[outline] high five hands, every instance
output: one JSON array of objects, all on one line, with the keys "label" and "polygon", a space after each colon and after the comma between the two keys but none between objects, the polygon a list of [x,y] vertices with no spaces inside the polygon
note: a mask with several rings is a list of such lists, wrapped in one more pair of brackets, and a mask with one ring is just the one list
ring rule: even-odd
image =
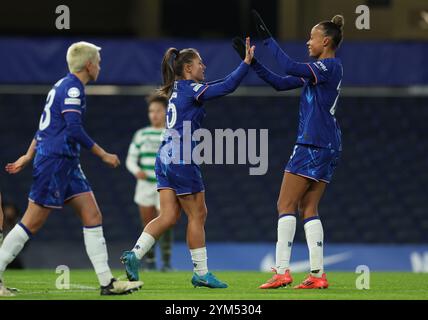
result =
[{"label": "high five hands", "polygon": [[[258,33],[260,37],[264,40],[272,37],[272,35],[266,26],[263,20],[259,14],[256,10],[252,10],[253,17],[256,27]],[[245,61],[247,51],[250,46],[249,42],[251,38],[247,37],[245,42],[239,37],[235,37],[232,41],[232,45],[235,50],[241,58],[241,59]],[[254,49],[252,55],[251,64],[255,64],[257,60],[254,56]],[[250,47],[255,49],[255,46]]]},{"label": "high five hands", "polygon": [[249,37],[246,38],[244,52],[245,50],[243,59],[246,64],[251,64],[254,57],[255,48],[254,44],[253,46],[251,46]]},{"label": "high five hands", "polygon": [[232,45],[235,50],[241,58],[243,60],[247,63],[250,64],[254,64],[256,61],[256,57],[255,59],[254,54],[255,46],[251,47],[252,48],[253,48],[250,62],[246,62],[245,60],[247,56],[248,48],[250,45],[250,38],[248,37],[246,38],[246,42],[245,42],[239,37],[235,37],[232,41]]}]

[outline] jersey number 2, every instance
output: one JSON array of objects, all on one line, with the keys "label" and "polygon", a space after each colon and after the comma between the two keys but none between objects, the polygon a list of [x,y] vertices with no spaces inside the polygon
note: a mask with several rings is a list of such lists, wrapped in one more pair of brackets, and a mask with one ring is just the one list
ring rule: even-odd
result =
[{"label": "jersey number 2", "polygon": [[51,112],[50,108],[51,108],[54,101],[54,98],[56,93],[55,89],[53,89],[49,91],[46,102],[43,114],[42,114],[39,125],[39,130],[42,131],[46,129],[50,124],[51,120]]}]

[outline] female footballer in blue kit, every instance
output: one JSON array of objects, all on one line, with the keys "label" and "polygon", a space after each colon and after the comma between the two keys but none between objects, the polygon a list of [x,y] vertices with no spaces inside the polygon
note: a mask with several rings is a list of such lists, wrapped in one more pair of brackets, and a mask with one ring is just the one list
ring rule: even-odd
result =
[{"label": "female footballer in blue kit", "polygon": [[42,226],[53,209],[59,209],[66,203],[72,207],[82,222],[85,246],[88,256],[92,263],[101,287],[101,295],[112,295],[129,293],[141,287],[141,282],[118,281],[113,277],[108,264],[108,258],[102,225],[102,216],[90,186],[80,166],[79,158],[80,154],[80,146],[90,150],[109,166],[115,168],[120,164],[118,157],[105,151],[89,137],[83,127],[82,118],[86,110],[86,102],[84,88],[89,81],[96,81],[100,70],[100,48],[90,43],[84,42],[79,42],[71,45],[67,52],[67,61],[70,72],[67,76],[58,81],[49,92],[43,114],[39,123],[39,128],[26,154],[13,163],[7,164],[6,171],[11,174],[15,174],[19,172],[34,159],[33,166],[33,182],[29,196],[28,207],[21,221],[7,235],[0,250],[0,296],[14,295],[2,284],[2,276],[8,264],[17,256],[31,236],[35,234]]},{"label": "female footballer in blue kit", "polygon": [[[226,288],[227,284],[218,280],[212,273],[208,272],[204,227],[207,214],[204,191],[204,186],[199,166],[191,160],[187,161],[182,159],[187,157],[191,158],[191,153],[196,144],[192,143],[190,150],[185,151],[183,136],[186,130],[186,121],[190,126],[191,134],[200,127],[205,114],[203,102],[226,95],[234,91],[249,70],[249,65],[254,55],[255,46],[250,47],[250,41],[247,37],[246,42],[244,61],[226,78],[210,83],[203,84],[205,67],[197,50],[191,48],[180,51],[174,48],[168,49],[163,58],[162,67],[163,81],[164,85],[159,91],[170,98],[167,115],[167,130],[156,160],[156,173],[160,195],[160,215],[146,226],[132,251],[125,251],[121,259],[125,266],[129,280],[138,280],[139,276],[138,271],[139,261],[148,251],[159,237],[176,223],[180,216],[180,212],[182,208],[188,217],[187,236],[187,241],[194,267],[194,273],[191,281],[194,286],[203,286],[213,288]],[[180,155],[178,162],[172,155],[176,149]]]},{"label": "female footballer in blue kit", "polygon": [[[296,63],[278,45],[257,12],[253,11],[257,29],[263,40],[264,44],[273,54],[286,76],[279,76],[268,69],[254,58],[251,64],[257,75],[277,90],[281,91],[304,87],[300,101],[300,115],[297,141],[291,156],[286,166],[277,206],[279,216],[278,221],[278,238],[276,246],[276,262],[275,275],[259,288],[270,289],[288,285],[292,283],[289,265],[292,244],[294,239],[297,213],[303,219],[306,238],[310,256],[310,275],[295,289],[327,288],[328,284],[323,266],[323,229],[318,214],[318,205],[327,184],[331,179],[340,157],[341,149],[341,131],[334,115],[336,109],[343,72],[342,63],[334,55],[342,40],[344,19],[338,14],[330,21],[323,21],[313,27],[307,44],[310,57],[315,58],[316,62],[306,63]],[[235,38],[234,46],[242,58],[243,54],[243,41]]]}]

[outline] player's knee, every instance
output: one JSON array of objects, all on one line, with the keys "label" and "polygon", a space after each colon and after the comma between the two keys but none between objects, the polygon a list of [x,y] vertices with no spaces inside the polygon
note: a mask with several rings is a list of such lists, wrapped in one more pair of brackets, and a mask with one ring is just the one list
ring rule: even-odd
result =
[{"label": "player's knee", "polygon": [[277,203],[277,208],[278,214],[287,213],[296,212],[298,208],[298,201],[291,199],[288,199],[284,200],[279,200]]},{"label": "player's knee", "polygon": [[201,208],[201,214],[200,212],[201,219],[203,222],[204,224],[207,218],[208,212],[206,207],[203,208]]},{"label": "player's knee", "polygon": [[87,213],[83,215],[83,222],[85,226],[90,226],[101,225],[103,220],[101,212],[97,210],[95,210],[93,211],[87,212]]},{"label": "player's knee", "polygon": [[204,225],[207,217],[207,212],[206,208],[200,208],[200,210],[198,210],[189,215],[188,214],[188,219],[193,222],[197,222]]},{"label": "player's knee", "polygon": [[153,221],[157,219],[162,224],[165,229],[168,229],[176,225],[178,218],[173,216],[166,216],[161,214],[156,218]]},{"label": "player's knee", "polygon": [[208,214],[207,210],[203,210],[201,213],[201,221],[204,225],[205,223],[207,218],[207,214]]},{"label": "player's knee", "polygon": [[176,217],[171,217],[168,221],[167,225],[168,229],[174,227],[177,223],[179,219]]}]

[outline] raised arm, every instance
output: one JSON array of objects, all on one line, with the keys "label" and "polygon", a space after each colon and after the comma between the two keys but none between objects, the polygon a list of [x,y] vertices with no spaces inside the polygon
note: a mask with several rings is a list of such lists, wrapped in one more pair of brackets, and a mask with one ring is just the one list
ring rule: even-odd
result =
[{"label": "raised arm", "polygon": [[312,69],[309,64],[296,62],[289,57],[280,47],[277,42],[273,39],[272,35],[261,17],[257,11],[253,10],[253,16],[256,26],[257,31],[263,40],[264,45],[268,47],[268,48],[274,56],[279,64],[283,69],[286,74],[312,80],[312,81],[316,82],[316,77]]},{"label": "raised arm", "polygon": [[211,85],[208,84],[203,86],[195,96],[195,99],[200,102],[211,100],[219,97],[224,96],[235,91],[245,76],[248,72],[249,68],[249,64],[242,62],[230,75],[226,77],[224,81],[217,82]]},{"label": "raised arm", "polygon": [[226,81],[230,76],[230,74],[228,75],[224,78],[211,81],[206,83],[206,85],[212,85],[222,82]]},{"label": "raised arm", "polygon": [[250,64],[254,56],[255,46],[250,46],[250,39],[248,36],[246,39],[245,57],[243,62],[230,74],[223,79],[223,81],[217,82],[218,81],[212,82],[215,84],[208,84],[202,85],[198,87],[194,96],[197,101],[201,102],[206,101],[229,94],[236,90],[239,85],[245,76],[248,72]]},{"label": "raised arm", "polygon": [[299,77],[289,76],[281,76],[273,72],[266,67],[262,64],[257,61],[251,65],[252,67],[259,77],[274,88],[275,90],[279,91],[283,91],[295,89],[303,86],[305,82],[303,78]]},{"label": "raised arm", "polygon": [[316,82],[316,77],[314,71],[311,66],[307,63],[301,63],[297,62],[292,59],[282,50],[277,42],[272,38],[264,40],[264,45],[271,51],[279,65],[282,67],[284,72],[289,75],[306,78],[312,81]]},{"label": "raised arm", "polygon": [[[275,89],[279,91],[289,90],[301,87],[303,86],[305,82],[302,78],[290,76],[283,77],[273,72],[266,67],[262,64],[254,57],[251,62],[251,67],[254,69],[258,76],[270,85]],[[236,51],[243,60],[245,56],[245,45],[243,40],[239,37],[235,37],[232,42],[233,42],[233,46]]]}]

